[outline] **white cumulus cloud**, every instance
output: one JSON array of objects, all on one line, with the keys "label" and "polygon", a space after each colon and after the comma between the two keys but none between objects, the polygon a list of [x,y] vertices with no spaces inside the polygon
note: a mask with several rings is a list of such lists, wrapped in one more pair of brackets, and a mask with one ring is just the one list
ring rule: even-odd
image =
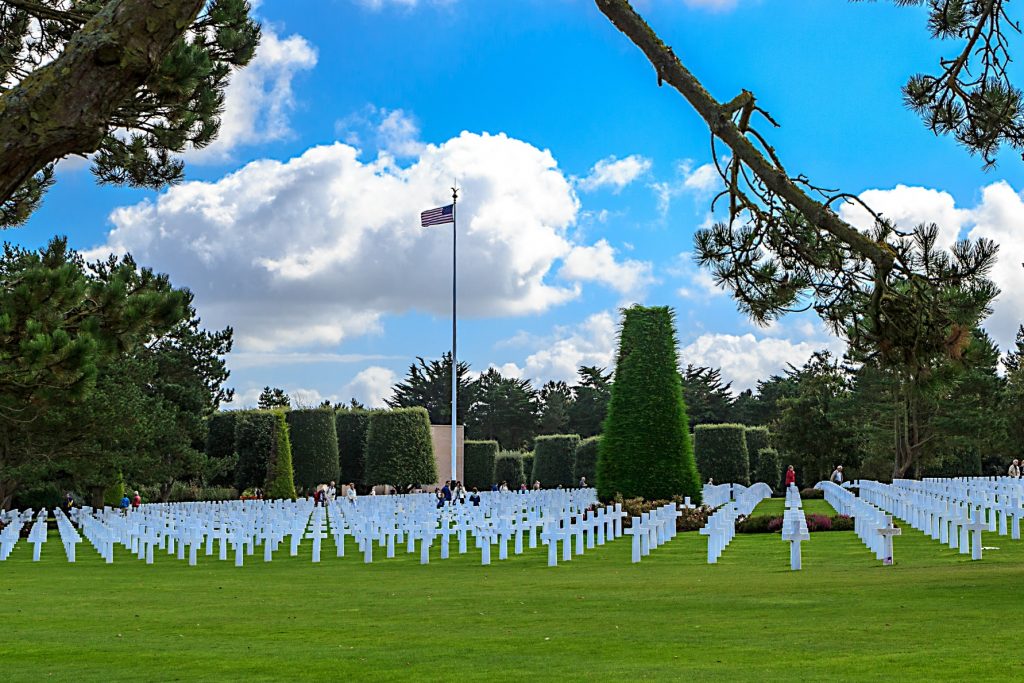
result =
[{"label": "white cumulus cloud", "polygon": [[638,154],[634,154],[619,160],[613,155],[600,160],[594,165],[587,176],[577,181],[579,189],[587,192],[610,186],[613,192],[618,192],[641,176],[649,171],[651,164],[650,160]]},{"label": "white cumulus cloud", "polygon": [[[891,189],[871,189],[860,195],[872,209],[895,221],[902,229],[910,229],[923,222],[935,222],[940,228],[940,245],[949,248],[962,234],[972,240],[985,237],[999,244],[998,260],[990,276],[1002,292],[993,304],[993,314],[982,325],[1004,350],[1012,345],[1019,325],[1024,321],[1024,299],[1018,295],[1024,288],[1024,241],[1021,237],[1024,226],[1024,201],[1021,194],[1005,181],[998,181],[982,188],[980,202],[975,206],[959,206],[948,192],[928,188],[899,185]],[[870,226],[870,214],[852,205],[842,207],[841,216],[859,227]]]},{"label": "white cumulus cloud", "polygon": [[588,246],[574,246],[565,259],[559,273],[561,277],[571,280],[600,282],[627,297],[640,296],[645,288],[654,282],[651,263],[630,259],[620,262],[615,259],[616,250],[604,239],[600,239],[596,244]]},{"label": "white cumulus cloud", "polygon": [[253,60],[244,68],[232,75],[225,93],[224,111],[218,136],[211,144],[202,149],[188,151],[185,156],[190,161],[209,161],[218,162],[230,158],[231,152],[241,146],[283,139],[292,135],[288,117],[295,105],[292,82],[298,72],[312,69],[317,64],[317,50],[301,35],[293,35],[282,38],[270,27],[265,26]]},{"label": "white cumulus cloud", "polygon": [[723,378],[732,383],[732,388],[737,391],[749,388],[754,389],[758,380],[763,380],[774,374],[779,374],[789,364],[799,367],[816,351],[826,348],[841,352],[842,343],[835,339],[825,339],[817,341],[795,341],[788,339],[765,337],[759,338],[750,333],[739,335],[716,333],[706,333],[680,349],[680,360],[683,365],[689,364],[721,368]]},{"label": "white cumulus cloud", "polygon": [[549,337],[532,339],[534,352],[529,354],[522,369],[514,364],[500,366],[504,374],[520,377],[528,377],[538,386],[549,380],[575,382],[580,365],[594,365],[611,369],[613,364],[616,345],[617,321],[611,312],[603,311],[591,315],[580,324],[556,329]]},{"label": "white cumulus cloud", "polygon": [[[939,245],[947,249],[953,245],[970,216],[970,212],[956,208],[954,198],[947,192],[921,187],[915,187],[899,184],[895,188],[886,190],[876,189],[867,190],[858,195],[871,210],[894,222],[901,230],[910,231],[922,224],[935,223],[939,229]],[[847,203],[840,207],[840,217],[855,226],[864,230],[870,229],[874,222],[870,213],[861,204]]]},{"label": "white cumulus cloud", "polygon": [[369,407],[374,408],[385,407],[385,399],[391,398],[393,385],[399,380],[395,372],[387,368],[379,366],[370,366],[361,371],[346,385],[341,393],[344,402],[353,397]]},{"label": "white cumulus cloud", "polygon": [[[549,281],[562,261],[581,245],[569,236],[579,210],[579,201],[550,153],[504,135],[464,133],[440,145],[427,145],[411,166],[397,167],[388,155],[363,163],[356,148],[339,143],[313,148],[288,161],[257,160],[215,182],[191,182],[170,188],[155,200],[115,209],[109,217],[114,227],[89,256],[132,252],[140,262],[171,275],[173,283],[191,288],[206,323],[213,327],[234,325],[239,351],[270,352],[335,344],[348,337],[379,331],[381,316],[416,310],[445,315],[450,301],[451,226],[420,228],[419,211],[448,203],[449,178],[458,177],[462,190],[459,206],[460,314],[478,317],[538,313],[575,298],[581,291],[580,280],[596,278],[571,267],[559,283]],[[623,266],[610,257],[603,263],[642,282],[644,268],[628,260]]]}]

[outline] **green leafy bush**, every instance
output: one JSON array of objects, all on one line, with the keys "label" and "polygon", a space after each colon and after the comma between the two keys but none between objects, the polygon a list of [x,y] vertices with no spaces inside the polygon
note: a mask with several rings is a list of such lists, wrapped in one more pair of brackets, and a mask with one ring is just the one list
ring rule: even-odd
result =
[{"label": "green leafy bush", "polygon": [[364,492],[366,485],[364,480],[366,445],[366,441],[371,411],[343,409],[337,412],[335,416],[336,435],[338,443],[340,467],[340,476],[346,483],[355,483],[359,492]]},{"label": "green leafy bush", "polygon": [[339,452],[334,411],[326,408],[292,410],[286,414],[295,475],[295,485],[308,494],[318,485],[338,480],[339,474]]},{"label": "green leafy bush", "polygon": [[574,464],[576,449],[580,442],[580,437],[576,435],[544,435],[536,437],[534,449],[534,459],[532,471],[532,480],[539,480],[542,486],[548,488],[554,488],[560,485],[564,487],[576,487],[576,482],[574,478]]},{"label": "green leafy bush", "polygon": [[608,501],[618,494],[627,497],[643,497],[654,500],[670,498],[675,495],[689,496],[695,503],[700,501],[701,485],[688,430],[689,423],[683,398],[673,312],[667,307],[632,306],[623,311],[615,376],[599,452],[596,481],[600,498]]},{"label": "green leafy bush", "polygon": [[525,482],[525,478],[523,470],[523,456],[521,452],[509,451],[501,451],[495,458],[494,464],[493,481],[499,484],[503,482],[507,483],[509,489],[517,489]]},{"label": "green leafy bush", "polygon": [[435,483],[438,478],[431,437],[429,415],[425,408],[417,407],[374,412],[370,415],[367,437],[364,481],[366,485],[386,484],[400,487]]},{"label": "green leafy bush", "polygon": [[469,489],[475,487],[484,490],[490,487],[494,470],[494,462],[498,452],[498,442],[491,440],[466,440],[464,444],[464,466],[463,483]]},{"label": "green leafy bush", "polygon": [[287,420],[283,412],[273,411],[274,420],[273,425],[273,447],[268,459],[268,464],[265,487],[265,496],[269,499],[296,499],[293,465]]},{"label": "green leafy bush", "polygon": [[104,492],[103,501],[104,505],[116,508],[120,507],[120,503],[126,492],[126,485],[123,475],[120,471],[116,478]]},{"label": "green leafy bush", "polygon": [[278,419],[277,414],[271,411],[238,411],[236,415],[235,430],[235,450],[238,458],[235,473],[235,488],[243,490],[255,487],[262,487],[265,481],[271,455],[276,447],[276,426]]},{"label": "green leafy bush", "polygon": [[749,485],[750,481],[749,459],[747,450],[745,426],[737,424],[715,424],[713,425],[697,425],[695,429],[695,448],[698,467],[703,477],[713,479],[715,484],[734,483]]},{"label": "green leafy bush", "polygon": [[774,490],[781,490],[782,485],[781,472],[781,461],[778,452],[772,448],[762,448],[758,453],[756,460],[757,464],[751,471],[751,483],[763,482],[769,485]]},{"label": "green leafy bush", "polygon": [[579,479],[585,476],[588,486],[593,487],[597,486],[597,464],[599,447],[601,436],[595,436],[583,440],[578,444],[575,454],[574,477],[575,480],[574,485],[578,485]]},{"label": "green leafy bush", "polygon": [[801,499],[824,499],[824,491],[818,489],[810,488],[806,488],[800,491]]}]

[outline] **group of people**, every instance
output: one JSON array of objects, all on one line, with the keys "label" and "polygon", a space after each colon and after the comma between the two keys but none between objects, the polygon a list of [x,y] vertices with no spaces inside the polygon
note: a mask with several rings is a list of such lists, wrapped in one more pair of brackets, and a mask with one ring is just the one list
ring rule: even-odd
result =
[{"label": "group of people", "polygon": [[[337,488],[335,480],[327,484],[320,484],[313,493],[314,505],[325,507],[337,498]],[[350,503],[354,504],[358,496],[354,482],[350,482],[345,488],[344,498]],[[371,495],[375,494],[371,489]]]},{"label": "group of people", "polygon": [[439,489],[435,489],[434,494],[437,500],[437,508],[439,509],[451,504],[465,504],[468,502],[474,506],[479,506],[481,501],[480,492],[475,486],[470,494],[463,483],[457,480],[449,480]]},{"label": "group of people", "polygon": [[120,502],[120,506],[122,514],[127,514],[129,507],[134,511],[137,510],[142,503],[142,500],[139,491],[135,490],[130,498],[126,492],[123,496]]}]

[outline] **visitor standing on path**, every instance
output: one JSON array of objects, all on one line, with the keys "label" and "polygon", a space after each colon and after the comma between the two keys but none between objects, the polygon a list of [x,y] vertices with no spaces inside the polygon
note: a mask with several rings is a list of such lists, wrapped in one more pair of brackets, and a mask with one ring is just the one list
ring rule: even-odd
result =
[{"label": "visitor standing on path", "polygon": [[331,481],[327,487],[326,496],[328,503],[333,503],[335,499],[337,494],[337,490],[335,481]]},{"label": "visitor standing on path", "polygon": [[357,497],[355,488],[354,483],[350,483],[347,490],[346,495],[347,500],[351,504],[355,504]]},{"label": "visitor standing on path", "polygon": [[843,469],[842,465],[838,465],[834,470],[831,475],[830,480],[831,482],[841,486],[843,482]]},{"label": "visitor standing on path", "polygon": [[586,478],[585,476],[581,476],[579,482],[579,488],[587,488],[587,483]]},{"label": "visitor standing on path", "polygon": [[789,465],[786,472],[785,477],[785,485],[787,488],[792,485],[795,485],[796,481],[795,468],[791,465]]},{"label": "visitor standing on path", "polygon": [[1020,463],[1018,459],[1014,459],[1011,464],[1008,470],[1008,476],[1012,478],[1021,478],[1021,470]]},{"label": "visitor standing on path", "polygon": [[135,490],[131,503],[133,511],[137,511],[140,506],[142,501],[140,496],[139,491]]}]

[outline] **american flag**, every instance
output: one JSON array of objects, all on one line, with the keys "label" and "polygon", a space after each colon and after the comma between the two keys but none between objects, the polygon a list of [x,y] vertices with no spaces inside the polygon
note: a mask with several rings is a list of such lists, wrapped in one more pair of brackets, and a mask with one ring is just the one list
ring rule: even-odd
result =
[{"label": "american flag", "polygon": [[421,226],[426,227],[454,222],[454,204],[441,207],[435,208],[421,212]]}]

